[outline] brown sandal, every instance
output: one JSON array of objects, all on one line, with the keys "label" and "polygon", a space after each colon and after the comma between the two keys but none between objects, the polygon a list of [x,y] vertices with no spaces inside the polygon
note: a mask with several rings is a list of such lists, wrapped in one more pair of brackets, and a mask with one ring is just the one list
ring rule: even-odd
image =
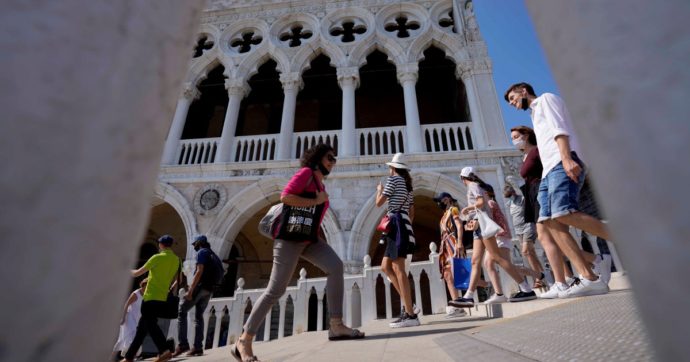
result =
[{"label": "brown sandal", "polygon": [[[237,343],[236,342],[231,349],[231,353],[234,358],[239,362],[260,362],[256,356],[251,356],[245,357],[243,358],[237,347]],[[244,341],[240,339],[239,338],[238,343],[244,343]]]},{"label": "brown sandal", "polygon": [[343,340],[363,339],[365,337],[365,333],[362,332],[357,329],[351,329],[349,334],[337,335],[333,335],[331,334],[331,330],[329,330],[329,337],[328,337],[330,341]]}]

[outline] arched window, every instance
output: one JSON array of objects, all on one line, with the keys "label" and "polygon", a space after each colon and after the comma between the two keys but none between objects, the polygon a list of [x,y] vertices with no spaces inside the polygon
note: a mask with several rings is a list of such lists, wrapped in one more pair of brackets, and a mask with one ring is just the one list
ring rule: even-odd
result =
[{"label": "arched window", "polygon": [[465,86],[462,80],[456,79],[455,72],[456,67],[453,61],[446,58],[445,52],[431,45],[424,53],[424,60],[419,63],[419,76],[416,88],[418,106],[421,124],[430,124],[460,122],[467,122],[471,121]]}]

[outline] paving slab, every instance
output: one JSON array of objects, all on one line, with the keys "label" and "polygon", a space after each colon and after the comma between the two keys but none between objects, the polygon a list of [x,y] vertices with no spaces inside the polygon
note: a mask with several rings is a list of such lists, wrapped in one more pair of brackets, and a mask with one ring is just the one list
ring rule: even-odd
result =
[{"label": "paving slab", "polygon": [[[254,352],[264,361],[474,361],[647,361],[654,360],[650,344],[637,313],[630,291],[614,291],[606,295],[581,298],[556,302],[540,300],[521,303],[519,308],[504,304],[505,309],[516,308],[522,311],[532,309],[531,313],[512,318],[491,318],[475,315],[447,320],[444,315],[421,316],[422,326],[392,330],[388,326],[388,321],[373,321],[360,328],[368,336],[362,340],[329,342],[326,331],[304,333],[268,342],[255,342]],[[228,347],[209,349],[203,357],[177,358],[172,361],[210,362],[233,361]]]}]

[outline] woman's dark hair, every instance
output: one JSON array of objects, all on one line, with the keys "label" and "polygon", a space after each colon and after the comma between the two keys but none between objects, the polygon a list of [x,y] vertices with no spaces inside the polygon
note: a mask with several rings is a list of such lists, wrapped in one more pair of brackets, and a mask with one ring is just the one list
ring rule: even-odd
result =
[{"label": "woman's dark hair", "polygon": [[406,169],[399,168],[395,168],[393,167],[395,171],[396,174],[404,178],[406,185],[407,191],[412,193],[413,189],[412,180],[408,170]]},{"label": "woman's dark hair", "polygon": [[328,152],[336,152],[331,145],[320,143],[310,148],[303,153],[300,162],[302,167],[308,167],[312,169],[316,168],[318,164],[322,159]]},{"label": "woman's dark hair", "polygon": [[525,126],[518,126],[511,128],[510,132],[517,132],[523,135],[527,135],[527,142],[535,146],[537,145],[537,141],[535,133],[533,129],[529,127]]},{"label": "woman's dark hair", "polygon": [[474,173],[470,173],[470,175],[466,177],[463,177],[463,178],[475,183],[479,184],[480,187],[488,193],[486,194],[493,194],[494,190],[492,186],[486,183]]}]

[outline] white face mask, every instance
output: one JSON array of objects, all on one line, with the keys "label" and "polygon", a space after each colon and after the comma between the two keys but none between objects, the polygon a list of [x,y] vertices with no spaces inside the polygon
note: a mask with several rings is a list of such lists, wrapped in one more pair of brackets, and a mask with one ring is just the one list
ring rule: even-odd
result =
[{"label": "white face mask", "polygon": [[523,148],[525,143],[524,139],[523,138],[519,138],[517,139],[513,139],[512,142],[515,147],[519,148]]}]

